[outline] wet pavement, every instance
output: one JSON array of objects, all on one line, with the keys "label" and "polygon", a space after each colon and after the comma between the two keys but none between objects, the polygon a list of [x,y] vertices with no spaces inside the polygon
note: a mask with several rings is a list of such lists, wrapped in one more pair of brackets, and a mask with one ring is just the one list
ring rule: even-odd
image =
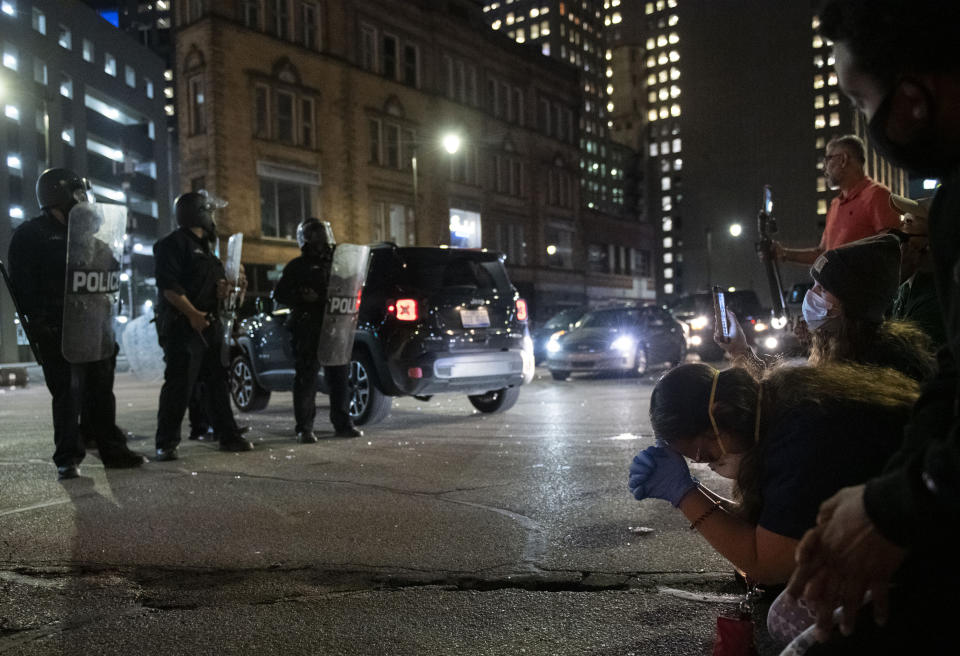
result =
[{"label": "wet pavement", "polygon": [[[209,443],[183,440],[180,461],[147,464],[140,470],[104,470],[94,454],[88,454],[80,479],[57,483],[53,466],[48,394],[42,384],[0,391],[0,654],[198,654],[710,654],[716,614],[732,611],[741,589],[731,569],[666,501],[635,502],[626,489],[626,472],[633,454],[652,443],[647,413],[654,375],[640,379],[575,378],[559,384],[541,370],[513,409],[502,415],[479,415],[462,395],[395,400],[392,415],[357,439],[323,439],[316,445],[298,445],[294,439],[290,394],[274,394],[266,411],[240,417],[257,449],[249,454],[222,453]],[[117,376],[118,423],[131,434],[131,447],[150,455],[159,386],[122,373]],[[699,477],[717,484],[712,471],[697,469]],[[326,418],[326,397],[320,396],[319,418]],[[329,425],[318,422],[320,436],[332,436]]]}]

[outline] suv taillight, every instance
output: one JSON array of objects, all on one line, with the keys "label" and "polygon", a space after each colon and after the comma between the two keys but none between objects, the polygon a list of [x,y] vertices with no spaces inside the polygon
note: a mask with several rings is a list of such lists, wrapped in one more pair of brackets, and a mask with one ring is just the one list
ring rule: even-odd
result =
[{"label": "suv taillight", "polygon": [[389,304],[387,310],[389,314],[395,315],[398,320],[405,321],[414,321],[418,320],[418,305],[416,299],[398,299],[393,303]]},{"label": "suv taillight", "polygon": [[522,321],[526,321],[528,318],[528,313],[526,301],[523,299],[516,299],[516,316],[517,320]]}]

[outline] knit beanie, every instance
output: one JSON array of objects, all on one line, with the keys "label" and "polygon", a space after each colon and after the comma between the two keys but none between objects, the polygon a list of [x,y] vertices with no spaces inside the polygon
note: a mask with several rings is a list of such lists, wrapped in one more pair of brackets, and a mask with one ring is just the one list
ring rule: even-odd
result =
[{"label": "knit beanie", "polygon": [[892,303],[898,291],[900,255],[899,241],[894,235],[880,234],[843,245],[821,254],[814,263],[810,271],[812,278],[841,301],[844,314],[851,318],[881,322],[886,311]]}]

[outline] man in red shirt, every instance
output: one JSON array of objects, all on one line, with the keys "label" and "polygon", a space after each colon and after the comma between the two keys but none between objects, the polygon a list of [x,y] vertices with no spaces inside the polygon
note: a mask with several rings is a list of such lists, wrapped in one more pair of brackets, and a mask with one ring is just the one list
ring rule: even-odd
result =
[{"label": "man in red shirt", "polygon": [[832,201],[827,214],[825,227],[819,246],[812,248],[785,248],[777,242],[773,243],[778,260],[810,265],[824,252],[853,241],[868,237],[890,228],[899,228],[900,218],[889,204],[890,190],[885,186],[870,179],[864,172],[865,150],[862,140],[853,134],[833,138],[827,145],[823,163],[824,174],[830,188],[839,188],[840,192]]}]

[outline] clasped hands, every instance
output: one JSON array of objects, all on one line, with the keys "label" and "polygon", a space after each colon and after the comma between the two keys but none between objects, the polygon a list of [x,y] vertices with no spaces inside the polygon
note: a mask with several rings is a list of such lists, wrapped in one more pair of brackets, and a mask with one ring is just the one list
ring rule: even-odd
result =
[{"label": "clasped hands", "polygon": [[698,485],[698,480],[691,475],[684,456],[665,446],[650,446],[636,455],[630,467],[629,482],[629,489],[636,499],[656,498],[666,500],[676,507],[687,493]]}]

